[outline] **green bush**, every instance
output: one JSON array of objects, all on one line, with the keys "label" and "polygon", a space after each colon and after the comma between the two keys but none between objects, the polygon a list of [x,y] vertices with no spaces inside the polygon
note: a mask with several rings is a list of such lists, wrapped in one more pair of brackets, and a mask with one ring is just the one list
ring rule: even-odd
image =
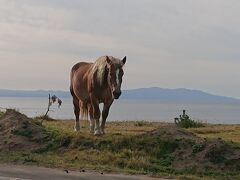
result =
[{"label": "green bush", "polygon": [[178,117],[180,118],[175,118],[175,124],[180,127],[183,128],[195,128],[204,127],[204,124],[201,122],[193,120],[185,113],[185,110],[183,110],[183,114]]},{"label": "green bush", "polygon": [[205,146],[204,144],[196,144],[192,146],[192,153],[195,154],[204,150]]},{"label": "green bush", "polygon": [[137,127],[140,127],[145,126],[149,123],[145,121],[138,121],[133,124]]}]

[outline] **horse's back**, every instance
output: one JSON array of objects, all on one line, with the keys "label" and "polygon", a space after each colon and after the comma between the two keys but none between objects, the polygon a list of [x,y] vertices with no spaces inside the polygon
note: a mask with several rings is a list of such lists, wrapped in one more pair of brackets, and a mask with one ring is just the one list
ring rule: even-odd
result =
[{"label": "horse's back", "polygon": [[76,64],[72,67],[71,73],[74,74],[74,72],[75,72],[82,68],[86,67],[91,66],[92,63],[84,62],[80,62]]},{"label": "horse's back", "polygon": [[86,73],[89,69],[93,63],[84,62],[80,62],[76,64],[72,67],[71,74],[71,80],[72,82],[72,78],[78,74],[80,73],[83,74],[81,73]]}]

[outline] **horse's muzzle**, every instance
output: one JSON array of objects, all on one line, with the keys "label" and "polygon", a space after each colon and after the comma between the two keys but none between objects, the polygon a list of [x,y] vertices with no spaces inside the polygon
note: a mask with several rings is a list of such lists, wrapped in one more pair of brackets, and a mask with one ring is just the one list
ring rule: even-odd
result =
[{"label": "horse's muzzle", "polygon": [[116,92],[114,91],[113,93],[114,99],[119,99],[119,98],[121,95],[121,90],[120,92]]}]

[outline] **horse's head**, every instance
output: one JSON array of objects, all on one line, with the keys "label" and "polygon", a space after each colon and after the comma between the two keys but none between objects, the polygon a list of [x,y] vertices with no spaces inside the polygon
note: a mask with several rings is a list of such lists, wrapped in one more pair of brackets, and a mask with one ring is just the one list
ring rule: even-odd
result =
[{"label": "horse's head", "polygon": [[126,56],[121,60],[115,60],[115,61],[111,59],[107,56],[106,58],[108,71],[108,83],[111,89],[114,99],[118,99],[120,97],[121,93],[122,78],[124,74],[123,67],[125,65],[126,61]]}]

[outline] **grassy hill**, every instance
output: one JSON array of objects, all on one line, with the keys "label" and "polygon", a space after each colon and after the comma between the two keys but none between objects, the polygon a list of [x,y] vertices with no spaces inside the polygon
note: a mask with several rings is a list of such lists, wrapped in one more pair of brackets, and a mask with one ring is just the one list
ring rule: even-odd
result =
[{"label": "grassy hill", "polygon": [[[0,143],[0,162],[35,165],[85,171],[115,172],[133,174],[146,174],[150,176],[165,177],[174,177],[196,179],[202,178],[207,179],[239,179],[240,169],[240,125],[209,125],[206,127],[186,130],[178,128],[173,124],[145,122],[113,122],[107,123],[107,135],[100,137],[96,137],[89,133],[89,125],[87,121],[82,121],[82,131],[77,133],[73,131],[74,121],[44,121],[42,125],[36,120],[27,118],[26,116],[14,111],[10,111],[3,115],[0,119],[1,138],[5,138]],[[15,122],[11,126],[11,122]]]}]

